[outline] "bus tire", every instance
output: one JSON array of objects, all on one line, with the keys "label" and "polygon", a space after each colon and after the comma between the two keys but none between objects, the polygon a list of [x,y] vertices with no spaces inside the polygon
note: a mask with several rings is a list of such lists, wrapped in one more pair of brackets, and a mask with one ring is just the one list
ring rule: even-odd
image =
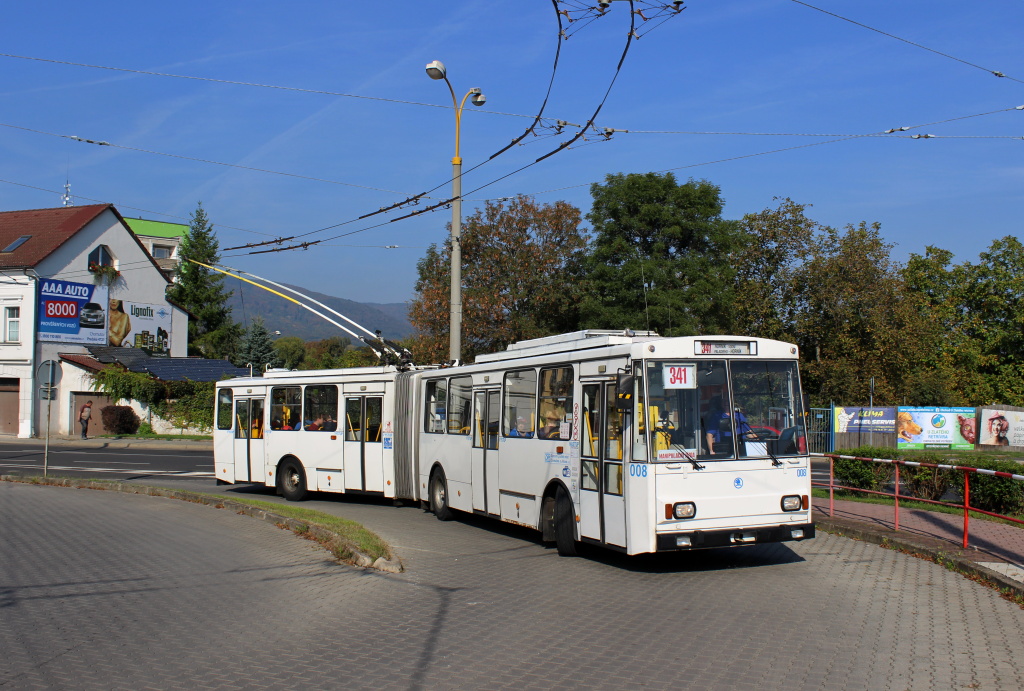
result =
[{"label": "bus tire", "polygon": [[278,473],[278,489],[281,495],[288,501],[301,501],[306,498],[307,493],[306,478],[302,464],[296,458],[288,458],[281,463]]},{"label": "bus tire", "polygon": [[431,475],[429,497],[430,509],[437,519],[443,521],[450,521],[454,516],[452,510],[448,502],[448,490],[446,478],[443,470],[437,467]]},{"label": "bus tire", "polygon": [[556,490],[555,501],[554,517],[555,541],[559,556],[577,556],[577,546],[575,536],[576,521],[572,501],[564,488],[560,487]]}]

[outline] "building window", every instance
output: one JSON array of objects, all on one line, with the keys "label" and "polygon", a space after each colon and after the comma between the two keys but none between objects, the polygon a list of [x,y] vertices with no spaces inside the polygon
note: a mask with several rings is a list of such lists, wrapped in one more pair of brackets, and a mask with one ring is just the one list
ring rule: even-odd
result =
[{"label": "building window", "polygon": [[5,315],[4,333],[5,341],[15,343],[20,342],[20,307],[5,307]]},{"label": "building window", "polygon": [[153,244],[152,247],[152,256],[156,259],[167,259],[172,257],[174,248],[170,246]]},{"label": "building window", "polygon": [[115,261],[113,256],[108,247],[104,245],[100,245],[91,252],[88,257],[88,262],[90,267],[94,266],[115,266]]}]

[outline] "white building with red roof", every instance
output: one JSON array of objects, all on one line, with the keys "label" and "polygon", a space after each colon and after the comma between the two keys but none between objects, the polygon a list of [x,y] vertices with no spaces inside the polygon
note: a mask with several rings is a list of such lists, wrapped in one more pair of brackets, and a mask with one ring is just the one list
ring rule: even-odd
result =
[{"label": "white building with red roof", "polygon": [[[170,280],[112,204],[0,212],[0,423],[0,434],[27,437],[45,435],[47,405],[52,405],[51,433],[74,432],[78,409],[85,398],[97,398],[88,376],[89,346],[135,347],[153,356],[187,356],[187,313],[167,300],[165,292]],[[62,377],[51,404],[44,396],[40,368],[47,361],[61,362]]]}]

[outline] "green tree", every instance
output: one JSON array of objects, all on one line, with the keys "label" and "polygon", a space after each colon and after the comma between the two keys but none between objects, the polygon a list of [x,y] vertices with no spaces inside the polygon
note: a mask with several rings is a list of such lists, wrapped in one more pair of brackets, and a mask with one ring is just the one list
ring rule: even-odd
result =
[{"label": "green tree", "polygon": [[935,353],[936,342],[943,337],[935,321],[922,317],[925,301],[906,285],[901,266],[890,258],[892,245],[882,241],[879,224],[860,223],[841,232],[822,226],[813,246],[810,259],[800,268],[798,280],[802,291],[796,319],[797,341],[802,349],[805,388],[820,405],[832,400],[855,404],[867,404],[871,394],[871,381],[874,377],[874,403],[884,405],[911,403],[937,405],[955,403],[951,376]]},{"label": "green tree", "polygon": [[951,269],[947,275],[950,322],[956,325],[953,356],[958,373],[963,368],[974,374],[964,380],[971,404],[997,403],[1024,406],[1024,245],[1013,235],[994,240],[987,251],[981,253],[977,265],[966,262]]},{"label": "green tree", "polygon": [[596,234],[587,263],[586,293],[581,310],[583,327],[650,329],[669,336],[726,332],[731,322],[734,271],[729,260],[738,235],[737,223],[722,219],[723,202],[718,187],[704,180],[678,184],[672,173],[608,174],[605,184],[592,184],[593,208],[588,216]]},{"label": "green tree", "polygon": [[820,230],[819,225],[805,215],[806,207],[787,198],[779,200],[776,208],[745,215],[740,222],[741,233],[732,261],[735,271],[736,298],[732,330],[736,333],[791,342],[797,340],[796,329],[798,311],[803,300],[802,269],[811,256],[813,247]]},{"label": "green tree", "polygon": [[[509,201],[490,202],[467,218],[462,228],[463,284],[463,360],[471,360],[476,354],[499,350],[516,341],[575,329],[578,322],[578,308],[582,290],[580,280],[586,241],[579,210],[566,202],[539,204],[529,197],[521,195]],[[450,242],[441,247],[432,245],[419,263],[415,297],[410,307],[409,318],[418,333],[413,350],[418,362],[438,362],[447,359],[448,349],[450,274]]]},{"label": "green tree", "polygon": [[280,366],[286,369],[298,369],[305,359],[306,353],[306,344],[302,338],[295,336],[286,336],[273,341],[273,346],[276,352]]},{"label": "green tree", "polygon": [[333,336],[319,341],[311,341],[305,344],[305,355],[299,369],[307,370],[316,369],[330,369],[344,366],[342,362],[346,352],[351,346],[351,341],[346,337]]},{"label": "green tree", "polygon": [[189,230],[179,246],[179,263],[175,270],[175,283],[168,288],[168,297],[192,314],[188,324],[189,340],[188,354],[212,358],[234,359],[238,348],[242,330],[240,326],[233,321],[227,301],[232,293],[223,287],[224,276],[190,260],[213,266],[219,261],[219,244],[205,211],[200,202],[191,217]]},{"label": "green tree", "polygon": [[245,333],[235,361],[236,365],[243,366],[251,364],[255,371],[262,371],[268,368],[278,367],[280,362],[273,342],[262,318],[258,316],[253,319]]}]

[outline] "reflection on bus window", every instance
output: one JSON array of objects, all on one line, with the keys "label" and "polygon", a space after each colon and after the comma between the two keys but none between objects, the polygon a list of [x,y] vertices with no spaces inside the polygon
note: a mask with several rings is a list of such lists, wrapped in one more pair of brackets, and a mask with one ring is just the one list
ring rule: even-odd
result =
[{"label": "reflection on bus window", "polygon": [[581,489],[597,491],[600,487],[600,462],[597,458],[600,447],[600,384],[587,384],[582,386],[582,398],[581,402],[582,414],[581,462],[582,470]]},{"label": "reflection on bus window", "polygon": [[229,430],[232,426],[232,405],[233,391],[230,389],[222,389],[218,392],[217,415],[217,430]]},{"label": "reflection on bus window", "polygon": [[322,385],[318,386],[306,386],[305,391],[304,420],[303,428],[307,431],[320,431],[329,432],[337,430],[338,401],[338,387],[334,385]]},{"label": "reflection on bus window", "polygon": [[249,427],[250,423],[249,414],[249,399],[237,400],[235,413],[237,424],[235,428],[235,439],[245,439],[249,437]]},{"label": "reflection on bus window", "polygon": [[445,379],[440,379],[427,382],[425,388],[425,410],[424,431],[430,433],[444,433],[445,429],[447,388]]},{"label": "reflection on bus window", "polygon": [[533,437],[536,429],[536,372],[532,369],[525,369],[506,373],[504,380],[504,417],[502,427],[503,435],[511,437]]},{"label": "reflection on bus window", "polygon": [[731,399],[727,369],[725,360],[698,360],[694,361],[655,361],[647,363],[647,416],[644,421],[650,429],[654,460],[684,457],[714,460],[735,458],[734,436],[729,406]]},{"label": "reflection on bus window", "polygon": [[297,387],[276,387],[271,390],[270,430],[291,431],[300,428],[302,419],[301,388]]},{"label": "reflection on bus window", "polygon": [[542,369],[539,400],[539,410],[543,426],[537,432],[538,437],[549,439],[569,439],[571,435],[571,425],[562,425],[572,411],[573,399],[573,370],[571,366]]},{"label": "reflection on bus window", "polygon": [[366,417],[365,421],[366,437],[366,441],[378,443],[382,441],[382,417],[383,397],[369,397],[365,399],[366,401]]},{"label": "reflection on bus window", "polygon": [[345,439],[348,441],[363,441],[363,426],[361,404],[361,398],[347,398],[345,402]]},{"label": "reflection on bus window", "polygon": [[449,383],[449,399],[447,409],[448,434],[468,435],[470,431],[470,414],[472,377],[460,377],[451,379]]},{"label": "reflection on bus window", "polygon": [[791,361],[763,361],[732,361],[731,366],[734,406],[733,411],[739,444],[739,456],[744,457],[755,457],[796,455],[806,453],[806,443],[802,424],[802,407],[796,363]]}]

